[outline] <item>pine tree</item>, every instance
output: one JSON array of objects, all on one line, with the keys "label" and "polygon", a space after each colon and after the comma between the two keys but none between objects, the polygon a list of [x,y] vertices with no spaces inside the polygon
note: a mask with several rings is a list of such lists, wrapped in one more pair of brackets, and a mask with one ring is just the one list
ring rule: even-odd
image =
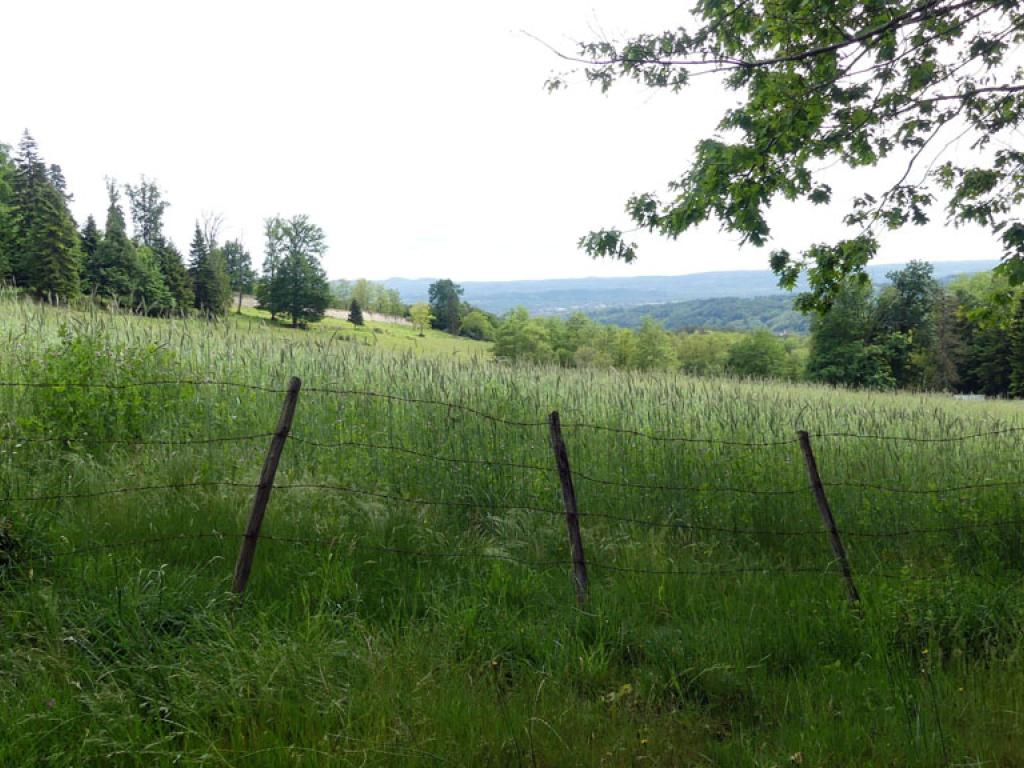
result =
[{"label": "pine tree", "polygon": [[14,236],[12,216],[14,167],[10,157],[10,148],[6,145],[0,143],[0,282],[6,282],[11,276],[11,266]]},{"label": "pine tree", "polygon": [[222,252],[218,249],[210,249],[201,229],[197,223],[190,251],[189,268],[195,295],[195,307],[207,313],[218,315],[223,314],[230,297],[230,284]]},{"label": "pine tree", "polygon": [[164,280],[156,251],[146,246],[141,246],[137,252],[137,258],[140,271],[135,306],[149,315],[165,315],[176,307],[176,303]]},{"label": "pine tree", "polygon": [[349,322],[356,326],[363,326],[364,324],[363,312],[357,299],[352,299],[349,310],[348,319]]},{"label": "pine tree", "polygon": [[184,312],[194,307],[195,299],[191,278],[186,268],[181,254],[173,243],[169,241],[164,241],[154,249],[158,265],[173,302],[172,308],[179,312]]},{"label": "pine tree", "polygon": [[[77,230],[68,208],[65,194],[54,184],[54,177],[41,159],[35,142],[26,130],[19,147],[12,186],[11,229],[14,256],[11,269],[15,282],[40,297],[68,298],[77,295],[80,289],[81,252]],[[64,184],[61,175],[58,182]]]},{"label": "pine tree", "polygon": [[115,300],[127,306],[135,306],[142,290],[142,270],[139,264],[135,246],[127,236],[126,225],[117,187],[113,181],[107,181],[109,202],[104,233],[92,257],[86,260],[85,275],[91,290],[103,297]]},{"label": "pine tree", "polygon": [[87,218],[86,222],[81,231],[81,241],[84,260],[87,262],[94,258],[102,237],[95,222],[95,218],[90,214]]}]

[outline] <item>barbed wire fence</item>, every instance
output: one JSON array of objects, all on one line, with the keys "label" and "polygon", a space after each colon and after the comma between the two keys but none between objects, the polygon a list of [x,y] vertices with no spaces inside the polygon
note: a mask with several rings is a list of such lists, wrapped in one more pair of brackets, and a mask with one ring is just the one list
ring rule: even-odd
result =
[{"label": "barbed wire fence", "polygon": [[[562,422],[557,410],[542,420],[511,419],[460,403],[357,389],[306,387],[294,376],[285,388],[203,379],[161,380],[124,383],[72,383],[0,382],[0,388],[43,388],[63,390],[83,388],[126,389],[179,386],[237,388],[285,396],[275,430],[183,439],[133,439],[79,438],[82,442],[123,447],[206,445],[269,442],[258,483],[212,480],[121,486],[89,491],[0,496],[0,507],[38,502],[61,502],[182,490],[233,488],[253,492],[246,529],[236,534],[213,531],[157,536],[57,549],[24,559],[8,556],[8,565],[82,557],[109,552],[200,540],[237,541],[239,547],[231,589],[240,596],[247,588],[259,542],[316,548],[344,548],[423,560],[469,560],[506,562],[538,570],[569,569],[577,605],[586,604],[591,588],[589,571],[711,578],[733,574],[818,574],[841,578],[850,604],[856,609],[861,599],[844,539],[889,540],[973,531],[1022,528],[1022,518],[972,520],[948,525],[910,526],[881,530],[839,525],[828,493],[835,489],[860,489],[902,495],[939,497],[987,489],[1024,487],[1024,480],[990,480],[928,488],[911,488],[852,479],[822,480],[813,443],[819,440],[867,440],[894,443],[953,444],[1024,431],[1024,427],[1013,427],[942,437],[798,431],[793,438],[743,441],[658,433],[586,422]],[[568,558],[541,560],[507,554],[458,550],[438,551],[367,544],[350,535],[318,536],[265,535],[261,529],[274,491],[311,491],[324,496],[355,496],[398,505],[537,514],[564,520],[568,544]],[[496,425],[517,429],[546,428],[551,464],[438,454],[398,445],[357,439],[321,440],[291,433],[300,391],[335,397],[362,397],[384,402],[436,407]],[[532,500],[507,504],[420,497],[332,482],[276,482],[279,463],[289,442],[318,451],[336,451],[353,448],[451,465],[549,475],[561,499],[561,507]],[[798,449],[806,472],[806,485],[780,488],[628,482],[597,476],[574,467],[564,436],[567,431],[622,436],[663,446],[690,444],[755,450]],[[709,533],[735,537],[818,538],[829,545],[832,557],[821,565],[759,565],[707,568],[666,568],[626,566],[586,556],[583,520],[603,520],[631,527]],[[577,482],[631,492],[752,497],[811,497],[820,516],[819,524],[803,528],[729,525],[712,522],[617,514],[581,505],[577,498]],[[4,435],[0,441],[22,445],[67,442],[66,437]],[[871,569],[865,576],[904,580],[944,578],[943,574],[912,574]],[[4,554],[0,538],[0,566]]]}]

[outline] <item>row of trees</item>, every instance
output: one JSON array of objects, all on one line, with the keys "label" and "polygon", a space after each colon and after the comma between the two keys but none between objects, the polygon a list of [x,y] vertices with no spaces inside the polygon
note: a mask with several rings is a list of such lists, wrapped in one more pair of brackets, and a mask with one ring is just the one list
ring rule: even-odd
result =
[{"label": "row of trees", "polygon": [[1024,397],[1024,291],[1011,288],[1005,275],[989,272],[959,278],[944,286],[934,279],[931,265],[912,261],[905,269],[887,274],[891,284],[877,292],[867,280],[847,280],[830,311],[813,319],[807,373],[810,380],[861,387],[918,389]]},{"label": "row of trees", "polygon": [[402,300],[398,291],[394,289],[389,289],[382,285],[365,279],[360,279],[353,281],[339,280],[332,283],[333,301],[337,307],[351,307],[353,300],[364,310],[390,316],[403,317],[408,313],[408,307]]},{"label": "row of trees", "polygon": [[524,308],[516,308],[497,321],[494,333],[494,355],[500,359],[560,365],[564,367],[599,367],[653,371],[681,371],[698,375],[729,374],[746,377],[767,377],[793,380],[802,377],[806,355],[806,340],[800,337],[780,338],[768,331],[740,332],[699,331],[688,333],[671,333],[651,319],[646,319],[638,329],[623,328],[595,322],[582,313],[574,313],[567,318],[547,317],[531,317]]},{"label": "row of trees", "polygon": [[[260,304],[276,315],[288,315],[293,325],[321,318],[330,301],[330,293],[320,260],[326,248],[324,232],[304,216],[267,219],[265,231],[267,257],[263,265],[263,278],[258,281],[249,252],[238,239],[219,243],[220,217],[210,215],[196,225],[187,261],[163,231],[164,213],[169,206],[156,183],[143,177],[137,185],[108,183],[108,205],[103,229],[90,214],[80,231],[68,205],[72,201],[61,167],[45,163],[32,136],[26,131],[14,155],[8,146],[0,145],[0,278],[40,298],[66,301],[84,294],[155,316],[196,310],[211,315],[224,314],[236,294],[239,312],[243,295],[257,287]],[[122,192],[126,197],[134,233],[129,238]]]}]

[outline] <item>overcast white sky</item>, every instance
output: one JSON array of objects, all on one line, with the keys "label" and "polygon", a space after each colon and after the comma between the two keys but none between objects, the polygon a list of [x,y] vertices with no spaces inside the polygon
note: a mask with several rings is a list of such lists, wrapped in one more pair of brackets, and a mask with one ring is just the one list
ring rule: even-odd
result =
[{"label": "overcast white sky", "polygon": [[[104,176],[135,182],[141,173],[157,180],[171,203],[166,230],[186,250],[195,218],[204,210],[223,213],[226,237],[242,236],[258,264],[262,259],[261,222],[267,215],[306,213],[327,232],[330,249],[324,263],[330,277],[451,277],[457,280],[519,279],[599,275],[679,274],[724,269],[765,268],[769,249],[738,248],[736,238],[711,224],[672,243],[641,237],[640,259],[633,265],[592,261],[574,246],[579,235],[602,226],[628,224],[622,206],[631,192],[658,191],[687,167],[694,142],[711,132],[722,111],[738,98],[710,81],[677,95],[616,87],[607,97],[582,83],[555,95],[546,94],[543,81],[563,64],[522,29],[570,51],[575,40],[661,30],[686,22],[683,3],[660,0],[518,0],[514,2],[237,2],[229,0],[142,2],[34,0],[4,4],[0,140],[14,145],[27,126],[48,162],[61,163],[75,197],[74,212],[80,221],[93,212],[101,226],[106,206]],[[999,250],[990,235],[977,230],[954,231],[937,225],[888,237],[879,260],[998,258]],[[797,248],[841,234],[841,211],[789,206],[773,216],[774,247]],[[841,203],[860,187],[842,181],[834,186]],[[875,180],[885,182],[898,170],[878,169]]]}]

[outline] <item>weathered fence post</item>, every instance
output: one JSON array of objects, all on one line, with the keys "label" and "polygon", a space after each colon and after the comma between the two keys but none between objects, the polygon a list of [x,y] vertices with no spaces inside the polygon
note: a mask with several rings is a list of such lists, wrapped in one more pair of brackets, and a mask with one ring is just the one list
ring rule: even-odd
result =
[{"label": "weathered fence post", "polygon": [[289,381],[279,420],[268,449],[234,572],[233,592],[240,594],[245,590],[250,573],[262,522],[271,494],[277,469],[292,423],[302,380],[294,376]]},{"label": "weathered fence post", "polygon": [[802,430],[797,433],[804,458],[809,478],[811,489],[818,507],[836,559],[845,582],[850,603],[855,606],[859,605],[860,598],[853,579],[846,553],[827,498],[811,445],[808,432]]},{"label": "weathered fence post", "polygon": [[568,457],[562,434],[558,411],[554,411],[549,416],[550,438],[560,481],[573,566],[574,582],[577,602],[581,607],[586,602],[588,590],[588,580],[584,553],[579,524],[577,505]]}]

